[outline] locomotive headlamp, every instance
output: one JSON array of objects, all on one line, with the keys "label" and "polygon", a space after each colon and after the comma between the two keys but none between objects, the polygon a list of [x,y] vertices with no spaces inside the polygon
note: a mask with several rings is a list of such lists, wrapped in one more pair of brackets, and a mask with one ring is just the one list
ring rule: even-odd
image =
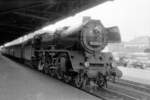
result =
[{"label": "locomotive headlamp", "polygon": [[87,69],[90,65],[89,62],[86,61],[84,64],[84,65]]}]

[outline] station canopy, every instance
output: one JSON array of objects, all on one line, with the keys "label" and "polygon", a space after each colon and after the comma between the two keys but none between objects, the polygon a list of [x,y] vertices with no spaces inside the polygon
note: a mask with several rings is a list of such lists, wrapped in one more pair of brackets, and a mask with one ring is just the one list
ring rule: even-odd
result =
[{"label": "station canopy", "polygon": [[107,1],[111,1],[109,0],[1,0],[0,3],[0,45],[2,45],[7,42],[11,41],[19,37],[32,32],[39,29],[44,26],[50,24],[52,24],[58,21],[67,17],[72,16],[82,11],[90,8]]}]

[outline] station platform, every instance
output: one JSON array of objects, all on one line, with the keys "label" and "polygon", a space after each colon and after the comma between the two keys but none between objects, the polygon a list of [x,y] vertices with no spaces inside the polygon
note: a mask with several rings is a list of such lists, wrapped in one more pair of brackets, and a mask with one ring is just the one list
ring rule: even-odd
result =
[{"label": "station platform", "polygon": [[24,65],[19,64],[1,55],[0,56],[0,100],[100,100],[100,99],[89,94],[71,86],[64,83],[58,80],[52,78],[37,71],[33,70],[29,68]]},{"label": "station platform", "polygon": [[150,85],[150,69],[146,69],[134,68],[129,68],[120,66],[118,68],[123,72],[123,76],[122,79],[131,81],[139,83],[144,84]]}]

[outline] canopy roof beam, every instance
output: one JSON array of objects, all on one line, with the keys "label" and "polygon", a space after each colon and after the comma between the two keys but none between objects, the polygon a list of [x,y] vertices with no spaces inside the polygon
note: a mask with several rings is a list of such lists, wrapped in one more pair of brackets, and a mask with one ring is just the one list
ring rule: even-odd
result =
[{"label": "canopy roof beam", "polygon": [[36,19],[39,19],[45,21],[49,21],[49,19],[44,17],[38,16],[37,16],[33,14],[24,13],[15,11],[15,12],[12,13],[22,16],[29,17]]},{"label": "canopy roof beam", "polygon": [[14,28],[18,28],[27,30],[31,30],[31,28],[23,26],[14,25],[8,24],[0,23],[0,26],[5,26]]}]

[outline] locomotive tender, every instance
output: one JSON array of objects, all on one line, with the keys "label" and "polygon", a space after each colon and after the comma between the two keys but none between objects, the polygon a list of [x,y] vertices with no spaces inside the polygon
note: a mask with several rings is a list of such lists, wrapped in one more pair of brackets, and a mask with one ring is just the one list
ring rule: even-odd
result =
[{"label": "locomotive tender", "polygon": [[107,53],[102,52],[102,51],[109,42],[113,43],[114,42],[120,42],[121,40],[119,31],[117,27],[107,28],[104,27],[100,21],[101,20],[95,20],[87,18],[84,18],[82,24],[81,24],[75,27],[65,27],[58,29],[54,32],[47,32],[42,34],[36,35],[31,39],[23,43],[18,44],[7,47],[4,48],[4,53],[11,56],[30,62],[33,68],[35,68],[52,76],[54,76],[67,82],[74,82],[75,86],[80,88],[85,86],[91,82],[92,82],[100,87],[106,86],[107,82],[107,77],[110,72],[111,67],[110,65],[111,61],[109,61],[112,56]]}]

